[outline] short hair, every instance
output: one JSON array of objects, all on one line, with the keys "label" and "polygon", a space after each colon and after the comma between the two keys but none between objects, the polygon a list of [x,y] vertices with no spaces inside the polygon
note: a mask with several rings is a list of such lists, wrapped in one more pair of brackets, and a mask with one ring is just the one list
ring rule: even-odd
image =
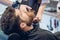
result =
[{"label": "short hair", "polygon": [[18,20],[19,22],[19,17],[16,17],[15,14],[15,9],[11,7],[7,7],[3,14],[2,13],[1,22],[1,26],[2,30],[4,33],[9,35],[10,34],[14,32],[18,32],[19,31],[19,27]]},{"label": "short hair", "polygon": [[[12,33],[19,33],[20,34],[21,33],[22,35],[23,31],[21,30],[20,29],[19,23],[20,24],[22,20],[21,21],[20,17],[15,15],[15,9],[12,7],[7,7],[3,14],[2,13],[1,22],[1,27],[3,32],[8,35]],[[30,24],[28,21],[27,24],[31,25],[32,23],[33,17],[34,19],[34,14],[32,14],[33,12],[29,11],[29,12],[27,12],[30,20]],[[30,14],[28,13],[30,12]],[[31,17],[31,15],[32,15],[32,16]]]}]

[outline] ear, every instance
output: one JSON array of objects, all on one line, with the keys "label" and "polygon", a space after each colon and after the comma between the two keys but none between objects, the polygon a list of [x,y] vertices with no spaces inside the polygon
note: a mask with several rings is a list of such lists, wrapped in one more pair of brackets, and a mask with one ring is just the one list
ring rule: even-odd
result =
[{"label": "ear", "polygon": [[23,29],[27,26],[26,23],[21,23],[20,26],[21,29]]}]

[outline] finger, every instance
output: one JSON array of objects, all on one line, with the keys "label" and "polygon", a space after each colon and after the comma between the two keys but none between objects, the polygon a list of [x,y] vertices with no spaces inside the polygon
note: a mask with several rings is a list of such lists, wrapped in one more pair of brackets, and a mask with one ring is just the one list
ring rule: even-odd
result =
[{"label": "finger", "polygon": [[27,12],[28,10],[27,11],[26,7],[24,11]]},{"label": "finger", "polygon": [[36,20],[38,18],[33,18]]},{"label": "finger", "polygon": [[33,9],[29,6],[26,6],[26,8],[31,9]]},{"label": "finger", "polygon": [[40,21],[39,18],[34,18],[33,21],[34,23],[38,23]]}]

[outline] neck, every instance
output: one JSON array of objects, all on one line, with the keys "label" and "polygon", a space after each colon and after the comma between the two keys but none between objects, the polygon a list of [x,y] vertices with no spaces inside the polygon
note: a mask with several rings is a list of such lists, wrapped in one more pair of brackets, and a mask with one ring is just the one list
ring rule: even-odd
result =
[{"label": "neck", "polygon": [[24,29],[25,32],[29,31],[33,29],[33,28],[32,24],[31,26],[26,26]]}]

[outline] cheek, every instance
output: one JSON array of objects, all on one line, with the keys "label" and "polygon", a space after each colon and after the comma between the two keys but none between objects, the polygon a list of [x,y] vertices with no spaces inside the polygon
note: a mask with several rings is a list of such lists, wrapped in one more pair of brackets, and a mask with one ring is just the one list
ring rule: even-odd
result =
[{"label": "cheek", "polygon": [[25,14],[23,14],[23,18],[26,19],[28,19],[28,16]]},{"label": "cheek", "polygon": [[25,14],[22,14],[22,19],[25,21],[29,21],[29,17]]}]

